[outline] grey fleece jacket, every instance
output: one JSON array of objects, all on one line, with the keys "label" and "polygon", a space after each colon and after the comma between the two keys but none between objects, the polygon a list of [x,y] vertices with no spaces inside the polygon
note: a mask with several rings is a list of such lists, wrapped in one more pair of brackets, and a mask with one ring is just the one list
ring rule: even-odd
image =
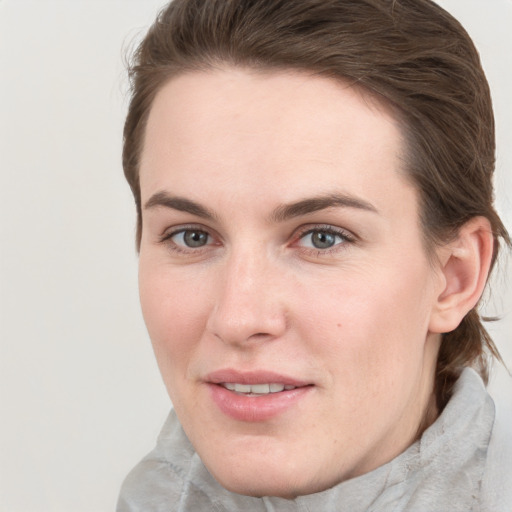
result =
[{"label": "grey fleece jacket", "polygon": [[436,422],[426,430],[419,440],[390,462],[365,475],[343,482],[326,491],[289,500],[273,497],[258,498],[239,495],[226,490],[218,484],[204,466],[182,429],[172,410],[161,432],[155,449],[142,460],[130,473],[123,484],[118,503],[117,512],[200,512],[248,511],[311,512],[329,511],[352,512],[512,512],[512,433],[495,426],[495,407],[479,376],[472,369],[465,369],[456,384],[453,396]]}]

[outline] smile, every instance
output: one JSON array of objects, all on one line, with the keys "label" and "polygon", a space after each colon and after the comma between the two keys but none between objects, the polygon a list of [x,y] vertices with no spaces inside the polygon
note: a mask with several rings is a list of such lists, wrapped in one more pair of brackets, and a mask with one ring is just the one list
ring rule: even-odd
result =
[{"label": "smile", "polygon": [[209,396],[218,411],[233,420],[251,423],[258,422],[275,421],[282,415],[295,414],[297,403],[304,401],[317,386],[309,382],[300,381],[295,378],[267,371],[240,372],[232,369],[225,369],[213,373],[207,376],[204,382],[209,390]]},{"label": "smile", "polygon": [[292,390],[297,388],[297,386],[274,383],[250,384],[233,383],[229,382],[225,383],[220,383],[220,385],[230,391],[240,394],[251,396],[264,396],[269,394]]}]

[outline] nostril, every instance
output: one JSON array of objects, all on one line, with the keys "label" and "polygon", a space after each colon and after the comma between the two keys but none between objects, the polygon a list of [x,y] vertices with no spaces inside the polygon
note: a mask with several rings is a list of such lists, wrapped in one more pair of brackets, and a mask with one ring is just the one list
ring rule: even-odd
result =
[{"label": "nostril", "polygon": [[250,341],[260,343],[281,337],[286,331],[287,325],[287,317],[284,306],[276,300],[257,300],[249,296],[242,297],[238,294],[232,293],[234,288],[230,288],[216,303],[210,312],[206,327],[207,331],[225,343],[242,346]]},{"label": "nostril", "polygon": [[258,333],[256,333],[252,335],[248,338],[249,340],[253,339],[256,340],[254,341],[261,340],[271,337],[271,334],[262,332]]}]

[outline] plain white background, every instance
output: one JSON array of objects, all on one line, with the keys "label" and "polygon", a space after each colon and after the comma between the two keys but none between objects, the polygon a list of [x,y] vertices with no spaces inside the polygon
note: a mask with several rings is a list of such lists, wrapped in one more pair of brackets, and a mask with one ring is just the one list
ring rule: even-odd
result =
[{"label": "plain white background", "polygon": [[[155,363],[139,309],[137,293],[137,259],[134,247],[134,210],[130,191],[124,181],[120,161],[122,124],[128,98],[121,49],[138,38],[164,3],[160,0],[0,0],[0,465],[0,510],[7,512],[89,512],[114,510],[120,483],[129,469],[152,447],[170,406]],[[479,48],[492,88],[496,112],[498,136],[497,208],[512,231],[512,61],[512,0],[443,0],[442,4],[464,23]],[[503,262],[487,312],[503,315],[504,319],[490,328],[508,364],[512,368],[512,316],[511,265]],[[502,416],[512,425],[512,379],[499,367],[490,385]]]}]

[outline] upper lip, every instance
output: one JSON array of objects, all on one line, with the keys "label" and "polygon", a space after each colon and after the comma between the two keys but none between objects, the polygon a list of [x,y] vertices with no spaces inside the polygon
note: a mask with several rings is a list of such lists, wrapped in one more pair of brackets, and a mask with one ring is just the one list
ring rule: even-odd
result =
[{"label": "upper lip", "polygon": [[207,382],[215,384],[229,383],[248,384],[254,384],[275,383],[298,387],[306,386],[312,383],[305,381],[271,371],[263,370],[241,371],[227,368],[214,371],[208,374],[204,379]]}]

